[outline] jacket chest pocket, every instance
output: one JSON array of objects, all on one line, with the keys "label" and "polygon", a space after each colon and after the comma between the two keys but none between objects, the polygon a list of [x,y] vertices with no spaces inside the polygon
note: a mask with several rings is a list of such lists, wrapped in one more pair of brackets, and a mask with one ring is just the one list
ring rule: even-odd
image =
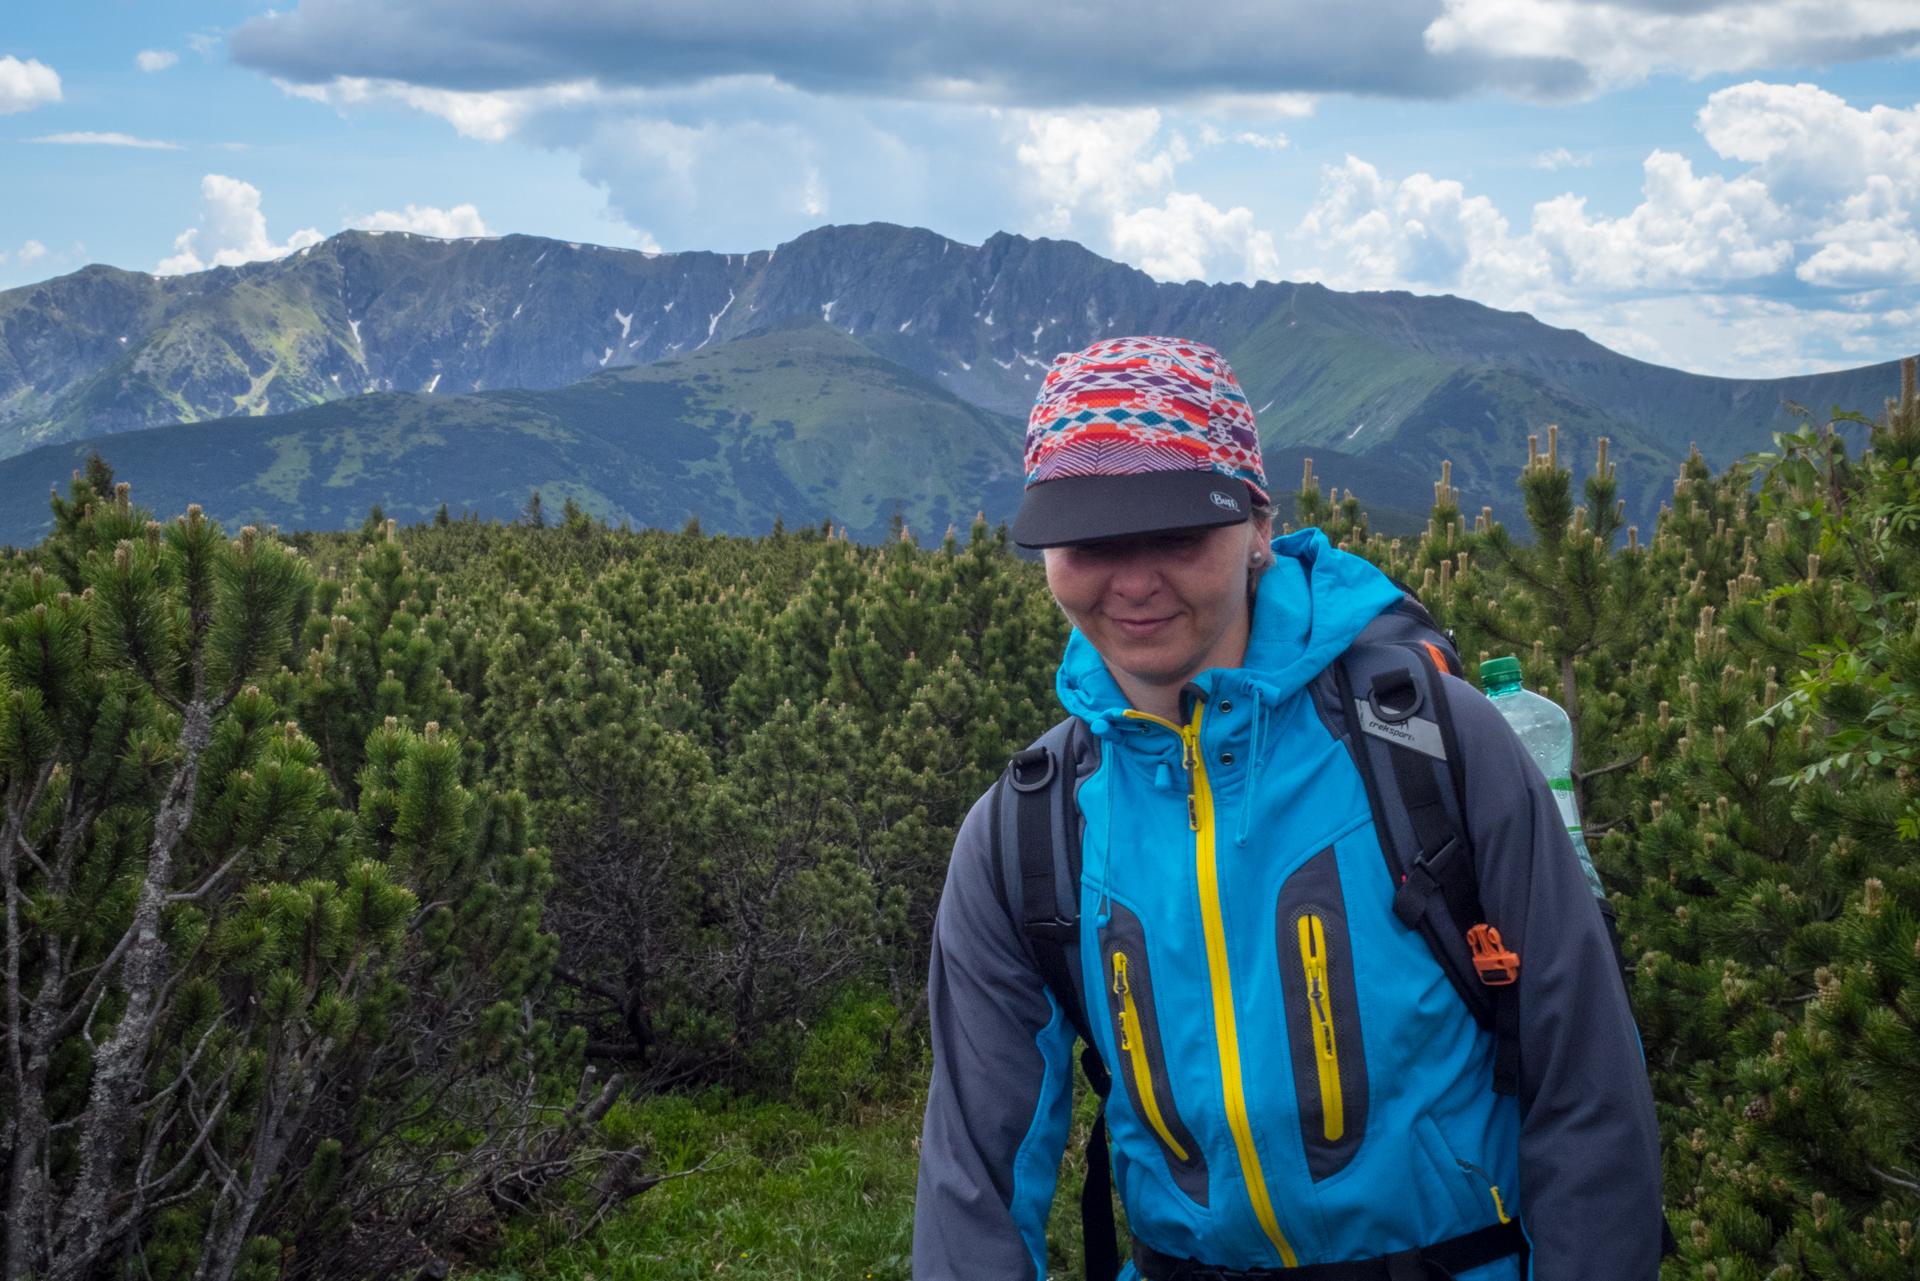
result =
[{"label": "jacket chest pocket", "polygon": [[1291,876],[1282,888],[1276,913],[1277,951],[1285,1008],[1284,1013],[1305,1152],[1311,1178],[1317,1183],[1340,1171],[1354,1158],[1364,1135],[1368,1111],[1368,1089],[1350,940],[1334,851],[1330,848],[1317,855]]},{"label": "jacket chest pocket", "polygon": [[1124,1083],[1133,1112],[1153,1134],[1175,1183],[1187,1196],[1202,1207],[1208,1204],[1207,1169],[1201,1150],[1181,1120],[1175,1101],[1156,1009],[1144,933],[1138,917],[1122,905],[1113,902],[1109,924],[1100,934],[1106,994],[1118,1060],[1112,1070]]}]

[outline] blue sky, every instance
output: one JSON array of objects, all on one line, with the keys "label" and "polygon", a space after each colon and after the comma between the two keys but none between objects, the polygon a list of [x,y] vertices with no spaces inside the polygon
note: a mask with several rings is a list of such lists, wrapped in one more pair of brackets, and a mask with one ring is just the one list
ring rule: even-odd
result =
[{"label": "blue sky", "polygon": [[667,250],[768,248],[822,222],[912,222],[973,243],[999,230],[1070,237],[1165,279],[1315,279],[1335,287],[1459,294],[1581,329],[1628,354],[1717,375],[1769,376],[1888,360],[1920,346],[1920,0],[1371,0],[1339,6],[1275,0],[1225,0],[1201,10],[1118,0],[1096,8],[1046,0],[876,5],[867,0],[304,0],[281,14],[249,0],[82,0],[59,6],[0,0],[0,288],[97,263],[168,272],[265,256],[359,225],[450,235],[517,232]]}]

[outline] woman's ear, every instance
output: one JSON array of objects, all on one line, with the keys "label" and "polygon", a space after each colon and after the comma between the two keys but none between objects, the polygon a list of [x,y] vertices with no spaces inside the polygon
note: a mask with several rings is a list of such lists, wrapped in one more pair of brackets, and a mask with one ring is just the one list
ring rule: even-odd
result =
[{"label": "woman's ear", "polygon": [[1249,521],[1249,565],[1257,570],[1267,565],[1272,559],[1270,544],[1272,537],[1271,520],[1255,517]]}]

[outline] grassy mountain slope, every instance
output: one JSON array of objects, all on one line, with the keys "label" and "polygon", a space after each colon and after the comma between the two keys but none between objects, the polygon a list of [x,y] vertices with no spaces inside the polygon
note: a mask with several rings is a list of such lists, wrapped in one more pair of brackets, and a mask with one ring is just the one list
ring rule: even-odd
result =
[{"label": "grassy mountain slope", "polygon": [[882,536],[897,499],[911,528],[931,537],[983,509],[992,520],[1010,516],[1020,488],[1019,427],[881,358],[828,324],[802,320],[780,324],[736,342],[649,366],[605,371],[553,392],[505,391],[452,396],[382,391],[281,415],[168,426],[101,439],[44,447],[0,463],[0,539],[22,545],[47,528],[45,495],[97,446],[156,512],[176,512],[197,501],[223,522],[326,528],[358,523],[375,502],[402,521],[427,520],[440,505],[511,519],[536,487],[552,513],[569,497],[612,522],[676,526],[696,514],[710,531],[763,532],[779,514],[792,523],[831,519],[866,539]]},{"label": "grassy mountain slope", "polygon": [[[1404,425],[1477,431],[1434,398],[1460,374],[1484,382],[1490,369],[1526,374],[1488,402],[1503,419],[1481,450],[1539,429],[1580,405],[1589,428],[1680,454],[1691,439],[1717,464],[1758,446],[1786,420],[1782,400],[1873,409],[1898,386],[1893,365],[1773,381],[1705,378],[1623,357],[1576,333],[1456,298],[1390,292],[1345,294],[1309,284],[1164,284],[1070,242],[997,235],[975,248],[925,230],[877,224],[816,229],[770,252],[656,255],[521,236],[445,241],[401,233],[348,232],[286,259],[163,279],[101,267],[0,294],[0,457],[40,444],[172,422],[284,411],[373,390],[465,395],[486,390],[558,388],[601,370],[649,364],[713,347],[787,317],[818,318],[858,338],[874,351],[986,409],[1022,416],[1055,354],[1116,333],[1177,333],[1227,350],[1259,407],[1267,443],[1402,453],[1420,469],[1433,451]],[[1485,474],[1522,460],[1489,454]]]}]

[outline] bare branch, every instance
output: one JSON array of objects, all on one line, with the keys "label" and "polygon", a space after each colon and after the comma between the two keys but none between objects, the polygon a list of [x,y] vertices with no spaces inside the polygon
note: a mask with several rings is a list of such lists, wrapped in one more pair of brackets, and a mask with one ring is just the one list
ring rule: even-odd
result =
[{"label": "bare branch", "polygon": [[[1908,1190],[1915,1193],[1920,1193],[1920,1182],[1913,1181],[1896,1177],[1879,1169],[1870,1163],[1865,1163],[1867,1169],[1877,1177],[1888,1183]],[[1902,1173],[1910,1173],[1903,1170]]]},{"label": "bare branch", "polygon": [[215,885],[243,858],[250,852],[251,846],[241,845],[228,860],[212,873],[194,891],[169,894],[164,901],[168,903],[197,900]]},{"label": "bare branch", "polygon": [[1627,768],[1638,763],[1646,755],[1642,754],[1620,759],[1605,766],[1588,771],[1583,771],[1578,774],[1579,781],[1583,783],[1595,778]]}]

